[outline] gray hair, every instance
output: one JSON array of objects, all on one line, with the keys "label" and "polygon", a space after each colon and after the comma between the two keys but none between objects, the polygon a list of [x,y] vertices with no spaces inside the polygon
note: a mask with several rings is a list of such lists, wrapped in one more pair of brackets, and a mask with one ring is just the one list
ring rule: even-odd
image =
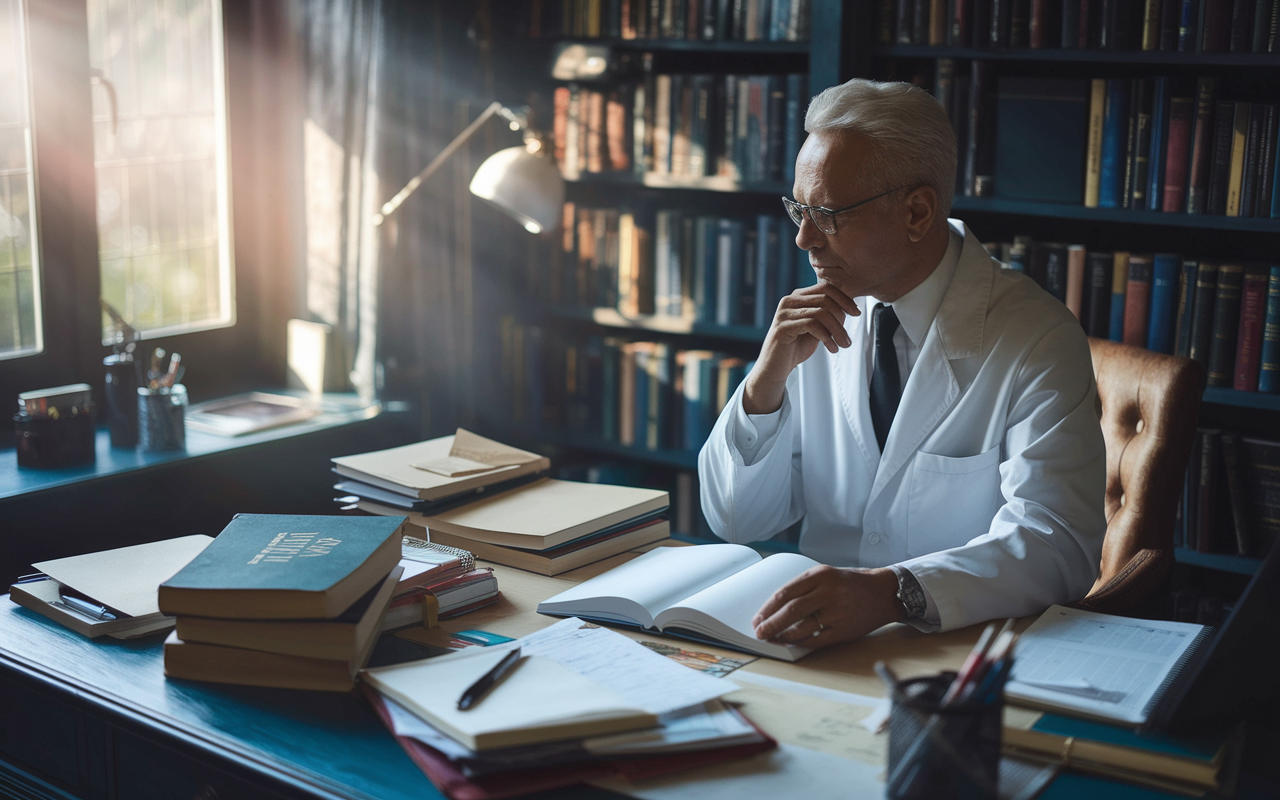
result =
[{"label": "gray hair", "polygon": [[808,133],[843,130],[863,136],[872,142],[871,168],[879,192],[899,186],[930,185],[938,192],[940,215],[945,219],[950,211],[955,183],[957,156],[956,139],[945,110],[932,96],[913,84],[901,82],[879,82],[856,78],[843,84],[828,88],[813,98],[806,113],[805,128]]}]

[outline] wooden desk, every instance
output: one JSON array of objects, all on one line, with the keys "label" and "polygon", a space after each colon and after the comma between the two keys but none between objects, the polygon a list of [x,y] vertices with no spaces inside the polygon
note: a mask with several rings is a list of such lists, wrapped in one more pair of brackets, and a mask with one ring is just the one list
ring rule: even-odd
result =
[{"label": "wooden desk", "polygon": [[[410,761],[358,696],[205,684],[164,678],[160,636],[127,642],[105,639],[90,641],[2,598],[0,604],[0,793],[25,799],[116,798],[123,800],[279,800],[289,798],[360,800],[419,800],[442,797]],[[869,666],[883,657],[905,674],[958,667],[979,632],[975,629],[930,636],[896,625],[860,642],[813,654],[797,665],[759,659],[742,670],[875,697],[883,692]],[[555,622],[534,612],[537,601],[621,561],[621,557],[554,579],[496,567],[504,599],[497,605],[446,623],[446,630],[479,628],[516,637]],[[1074,775],[1057,781],[1044,798],[1164,797]],[[383,637],[377,656],[389,662],[420,657],[419,646],[398,637]],[[559,798],[618,798],[617,794],[586,786],[547,794]]]}]

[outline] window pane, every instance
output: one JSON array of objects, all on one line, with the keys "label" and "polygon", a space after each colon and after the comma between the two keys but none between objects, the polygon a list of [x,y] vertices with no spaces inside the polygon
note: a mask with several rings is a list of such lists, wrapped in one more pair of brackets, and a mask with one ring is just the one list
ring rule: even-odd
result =
[{"label": "window pane", "polygon": [[31,202],[34,192],[26,52],[20,0],[0,0],[0,359],[37,353],[42,350],[42,329],[40,318],[38,253],[35,238],[34,209]]},{"label": "window pane", "polygon": [[[89,0],[90,60],[101,79],[92,94],[102,295],[136,328],[152,335],[177,333],[231,325],[234,320],[228,192],[221,8],[219,0]],[[104,315],[104,339],[111,321]]]}]

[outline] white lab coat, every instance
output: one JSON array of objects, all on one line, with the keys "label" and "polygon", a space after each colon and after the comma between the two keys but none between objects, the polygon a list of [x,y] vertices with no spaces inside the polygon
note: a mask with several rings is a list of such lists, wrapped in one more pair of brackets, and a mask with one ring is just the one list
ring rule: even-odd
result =
[{"label": "white lab coat", "polygon": [[[950,630],[994,618],[1035,614],[1052,604],[1075,601],[1086,595],[1098,573],[1104,531],[1105,454],[1089,348],[1080,324],[1063,305],[1022,274],[1002,268],[958,219],[949,221],[965,239],[956,270],[907,381],[883,454],[877,449],[867,397],[866,326],[860,317],[845,318],[852,345],[832,355],[822,347],[788,377],[777,434],[761,445],[749,467],[737,449],[734,407],[741,405],[741,386],[721,415],[699,457],[702,508],[714,532],[725,540],[743,542],[768,538],[803,518],[800,551],[822,562],[843,566],[878,567],[901,563],[923,584],[936,606],[941,630]],[[867,298],[855,299],[865,314]]]}]

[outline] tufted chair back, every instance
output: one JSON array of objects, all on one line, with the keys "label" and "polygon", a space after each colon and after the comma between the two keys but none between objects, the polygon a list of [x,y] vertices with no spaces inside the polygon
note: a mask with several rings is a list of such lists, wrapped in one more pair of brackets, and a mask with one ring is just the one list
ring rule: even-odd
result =
[{"label": "tufted chair back", "polygon": [[1173,563],[1173,534],[1177,504],[1192,447],[1204,381],[1203,367],[1194,361],[1092,337],[1089,342],[1098,390],[1101,423],[1106,447],[1105,534],[1099,575],[1089,594],[1075,606],[1104,613],[1125,613],[1160,591]]}]

